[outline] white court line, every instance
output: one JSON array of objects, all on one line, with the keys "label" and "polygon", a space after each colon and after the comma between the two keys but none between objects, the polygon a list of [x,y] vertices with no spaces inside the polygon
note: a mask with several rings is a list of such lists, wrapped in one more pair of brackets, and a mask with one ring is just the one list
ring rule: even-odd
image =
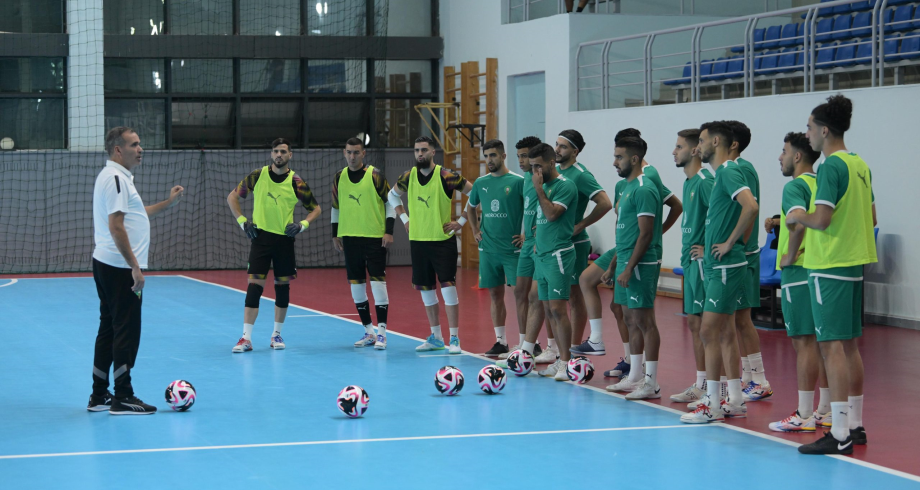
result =
[{"label": "white court line", "polygon": [[357,313],[355,314],[320,314],[298,315],[287,315],[287,318],[295,318],[316,317],[323,317],[334,316],[338,317],[345,316],[359,316]]},{"label": "white court line", "polygon": [[18,279],[11,279],[9,283],[1,285],[0,286],[0,287],[4,287],[12,285],[17,283],[18,281]]},{"label": "white court line", "polygon": [[98,451],[13,455],[0,456],[0,460],[60,457],[147,453],[234,449],[326,445],[383,442],[420,441],[429,440],[459,439],[540,435],[591,433],[646,430],[694,428],[705,426],[681,424],[668,426],[627,427],[609,428],[519,432],[467,434],[364,439],[313,441],[210,446],[200,446],[188,447]]}]

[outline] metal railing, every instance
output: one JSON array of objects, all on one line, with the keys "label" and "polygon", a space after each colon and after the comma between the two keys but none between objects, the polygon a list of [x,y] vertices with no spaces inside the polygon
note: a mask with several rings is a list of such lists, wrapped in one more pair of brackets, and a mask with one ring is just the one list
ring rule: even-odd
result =
[{"label": "metal railing", "polygon": [[[535,16],[531,14],[531,5],[535,4],[556,2],[555,14],[566,14],[565,0],[507,0],[507,13],[508,23],[518,23],[544,17],[547,15]],[[623,6],[625,2],[632,2],[637,4],[644,0],[591,0],[586,8],[585,12],[590,12],[592,7],[594,13],[616,14],[624,12]],[[697,0],[672,0],[673,10],[662,13],[666,15],[697,15]],[[779,0],[763,0],[763,11],[778,10]],[[576,6],[579,0],[575,0]]]},{"label": "metal railing", "polygon": [[[887,7],[889,0],[877,0],[871,10],[870,26],[860,26],[817,33],[819,13],[833,12],[834,7],[866,2],[858,0],[839,0],[812,5],[782,10],[603,40],[581,43],[576,52],[577,110],[583,110],[583,100],[595,90],[602,90],[597,106],[586,109],[611,108],[611,89],[619,90],[624,97],[630,94],[622,88],[642,85],[641,90],[631,92],[635,97],[634,105],[651,105],[655,102],[654,89],[662,84],[668,85],[679,91],[689,90],[689,101],[701,101],[701,87],[722,86],[725,91],[730,84],[740,84],[744,98],[755,94],[755,81],[796,78],[801,77],[804,91],[816,91],[815,75],[827,72],[827,68],[836,64],[832,55],[829,60],[821,58],[822,51],[840,48],[836,42],[819,44],[819,39],[831,33],[852,33],[869,29],[870,36],[849,41],[845,45],[851,45],[855,55],[848,60],[855,64],[868,61],[872,87],[884,85],[886,29],[897,30],[894,26],[914,21],[888,22]],[[759,21],[785,18],[787,24],[799,14],[804,19],[802,33],[789,37],[754,40]],[[737,29],[742,33],[734,44],[702,47],[703,34],[716,27]],[[656,40],[680,34],[690,37],[689,49],[655,55]],[[635,47],[622,59],[610,60],[611,47],[635,44],[644,39],[644,47],[640,52]],[[776,68],[760,69],[760,63],[773,56],[791,56],[792,62]],[[729,52],[740,53],[740,58],[705,59],[706,53]],[[610,80],[631,76],[638,72],[643,73],[642,81],[614,83]],[[724,62],[726,71],[717,74],[722,83],[711,81],[712,68]],[[785,44],[796,49],[774,52],[764,51],[765,45],[773,43],[777,47]],[[622,63],[641,64],[642,68],[613,71]],[[871,44],[871,55],[856,56],[859,46]],[[591,60],[583,64],[583,57],[600,50],[600,61]],[[584,86],[582,81],[600,78],[600,85]],[[681,64],[665,61],[665,66],[655,66],[664,60],[677,57]],[[920,38],[920,33],[913,32],[898,39]],[[671,78],[655,78],[656,73],[670,72]],[[684,71],[688,64],[690,73],[674,77],[676,70]],[[842,71],[866,70],[864,66]],[[770,25],[781,30],[783,23]],[[727,71],[729,65],[735,65],[734,71]],[[740,80],[728,80],[736,77],[740,71]],[[601,73],[594,74],[598,66]],[[583,76],[586,71],[593,74]]]}]

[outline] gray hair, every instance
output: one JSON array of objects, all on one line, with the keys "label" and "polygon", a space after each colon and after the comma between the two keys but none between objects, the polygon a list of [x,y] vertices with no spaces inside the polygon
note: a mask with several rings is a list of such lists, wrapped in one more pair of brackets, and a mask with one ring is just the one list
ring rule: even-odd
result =
[{"label": "gray hair", "polygon": [[124,146],[126,142],[123,135],[126,133],[135,133],[135,129],[124,126],[118,126],[107,131],[105,138],[105,151],[110,156],[112,155],[116,146]]}]

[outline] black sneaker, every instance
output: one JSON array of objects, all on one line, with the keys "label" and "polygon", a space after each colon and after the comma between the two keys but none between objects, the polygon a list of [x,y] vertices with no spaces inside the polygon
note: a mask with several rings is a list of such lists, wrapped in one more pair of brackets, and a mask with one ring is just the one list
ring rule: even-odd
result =
[{"label": "black sneaker", "polygon": [[114,398],[112,404],[109,414],[116,415],[140,415],[153,414],[157,411],[156,407],[147,404],[135,396],[133,396],[122,399]]},{"label": "black sneaker", "polygon": [[538,357],[542,354],[543,350],[540,345],[541,344],[537,343],[534,348],[534,352],[533,354],[534,358]]},{"label": "black sneaker", "polygon": [[88,411],[95,412],[109,411],[112,404],[113,397],[112,393],[107,391],[105,395],[101,397],[99,397],[92,395],[90,396],[87,408]]},{"label": "black sneaker", "polygon": [[836,455],[834,454],[845,455],[853,454],[853,447],[854,443],[853,439],[850,435],[842,442],[835,439],[828,430],[822,438],[812,443],[799,446],[798,451],[803,454]]},{"label": "black sneaker", "polygon": [[861,426],[850,430],[850,437],[852,438],[855,445],[867,445],[867,438],[865,429]]},{"label": "black sneaker", "polygon": [[508,353],[509,349],[507,345],[500,342],[496,342],[491,349],[485,352],[485,355],[490,356],[496,356],[500,354]]}]

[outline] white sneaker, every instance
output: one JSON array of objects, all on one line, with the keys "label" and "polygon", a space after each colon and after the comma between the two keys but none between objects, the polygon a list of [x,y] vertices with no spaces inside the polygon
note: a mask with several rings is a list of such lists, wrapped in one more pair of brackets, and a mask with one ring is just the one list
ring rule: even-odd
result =
[{"label": "white sneaker", "polygon": [[498,359],[507,359],[510,355],[513,352],[521,348],[521,344],[517,344],[516,346],[510,347],[508,352],[504,353],[498,355]]},{"label": "white sneaker", "polygon": [[823,414],[819,413],[816,409],[813,414],[815,421],[816,427],[832,427],[832,412],[828,412]]},{"label": "white sneaker", "polygon": [[661,398],[660,391],[661,391],[660,387],[657,383],[653,385],[651,382],[644,382],[628,395],[624,399],[631,400],[656,399]]},{"label": "white sneaker", "polygon": [[[687,408],[692,411],[696,409],[699,403],[706,397],[705,391],[699,401],[692,401],[687,404]],[[719,397],[719,403],[721,404],[722,401],[725,400],[726,396],[724,394]]]},{"label": "white sneaker", "polygon": [[644,382],[643,378],[636,382],[632,382],[627,378],[626,378],[613,385],[607,386],[605,391],[616,392],[631,392],[639,388]]},{"label": "white sneaker", "polygon": [[461,354],[462,352],[459,339],[457,336],[451,336],[449,341],[449,345],[448,354]]},{"label": "white sneaker", "polygon": [[375,345],[376,339],[374,334],[365,333],[362,338],[355,342],[354,345],[355,348],[361,348]]},{"label": "white sneaker", "polygon": [[698,403],[696,409],[692,412],[681,416],[680,421],[684,423],[693,424],[703,424],[720,421],[724,421],[724,415],[721,409],[711,409],[708,394]]},{"label": "white sneaker", "polygon": [[706,393],[702,390],[694,383],[681,393],[672,395],[669,398],[674,402],[683,403],[698,402]]},{"label": "white sneaker", "polygon": [[570,381],[567,372],[567,363],[560,359],[559,361],[562,367],[558,367],[554,379],[557,381]]},{"label": "white sneaker", "polygon": [[281,350],[285,349],[286,345],[280,335],[276,335],[271,338],[270,347],[275,350]]},{"label": "white sneaker", "polygon": [[377,335],[376,341],[374,345],[375,350],[385,350],[387,346],[387,341],[386,336],[382,335]]},{"label": "white sneaker", "polygon": [[559,371],[565,372],[566,366],[564,362],[560,359],[558,359],[552,364],[551,364],[545,369],[537,372],[538,375],[548,377],[555,377]]},{"label": "white sneaker", "polygon": [[423,352],[439,350],[444,350],[445,346],[443,340],[435,337],[433,334],[428,337],[424,343],[416,347],[416,352]]},{"label": "white sneaker", "polygon": [[548,348],[544,350],[540,355],[535,358],[535,364],[551,363],[555,363],[559,355],[558,349],[554,346],[553,348]]},{"label": "white sneaker", "polygon": [[773,422],[769,424],[768,429],[779,432],[815,432],[816,429],[814,416],[804,419],[799,415],[798,411],[794,411],[792,415],[778,422]]},{"label": "white sneaker", "polygon": [[253,350],[251,340],[244,338],[246,337],[241,337],[237,343],[232,349],[232,353],[239,353],[251,351]]},{"label": "white sneaker", "polygon": [[720,407],[722,412],[725,417],[742,418],[746,417],[747,409],[745,402],[742,400],[739,406],[735,404],[728,398],[727,398],[721,402]]}]

